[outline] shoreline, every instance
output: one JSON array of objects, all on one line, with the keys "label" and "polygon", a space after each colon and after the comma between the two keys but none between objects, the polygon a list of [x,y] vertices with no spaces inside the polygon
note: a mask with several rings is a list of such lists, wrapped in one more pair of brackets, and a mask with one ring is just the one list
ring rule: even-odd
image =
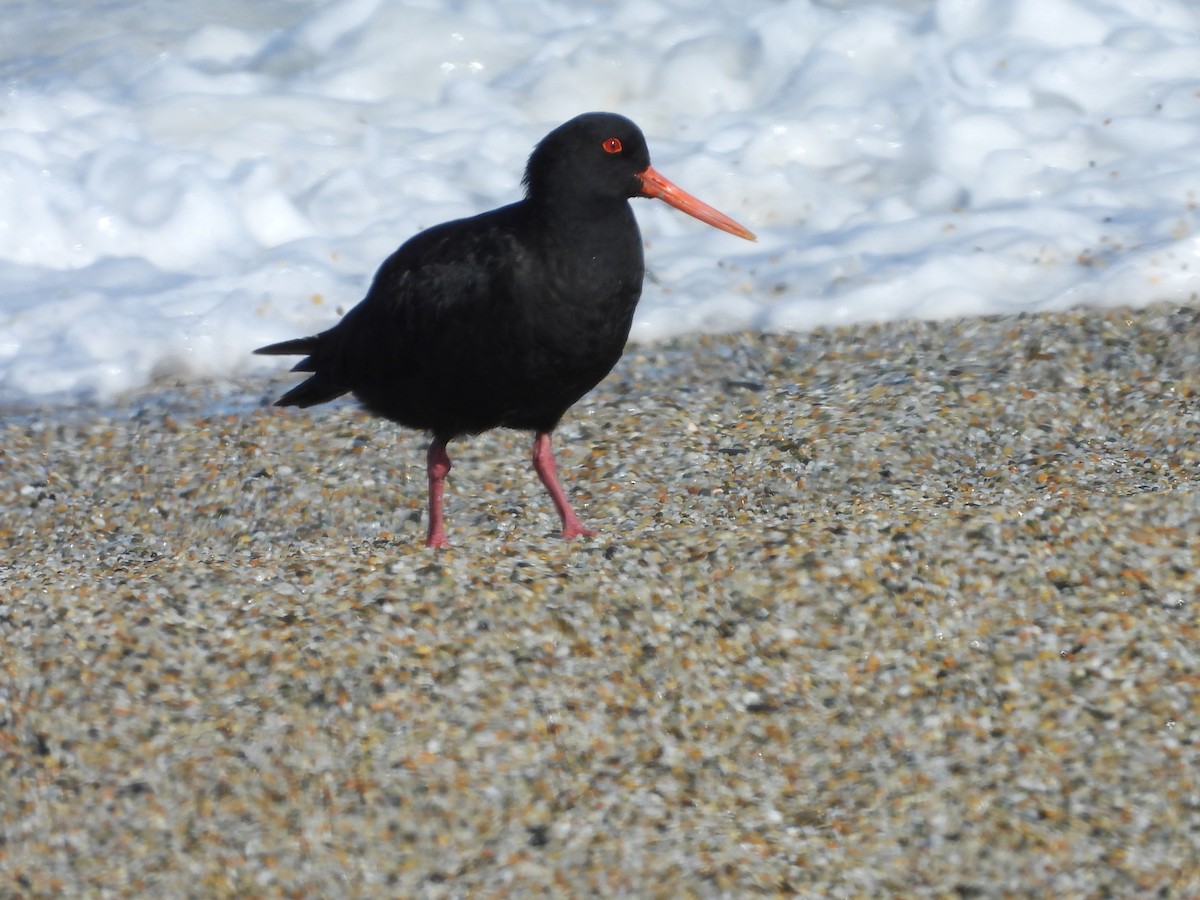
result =
[{"label": "shoreline", "polygon": [[658,896],[739,894],[996,893],[1003,886],[1063,895],[1200,891],[1196,831],[1200,785],[1200,614],[1200,312],[1165,305],[948,321],[865,324],[799,334],[699,336],[630,349],[616,371],[566,416],[554,440],[565,488],[597,539],[558,542],[556,515],[528,463],[530,436],[502,430],[452,444],[446,508],[451,551],[424,550],[424,436],[369,419],[350,404],[302,411],[258,407],[291,378],[147,391],[94,414],[3,417],[0,460],[0,637],[0,736],[8,799],[0,811],[0,893],[318,894],[599,892]]}]

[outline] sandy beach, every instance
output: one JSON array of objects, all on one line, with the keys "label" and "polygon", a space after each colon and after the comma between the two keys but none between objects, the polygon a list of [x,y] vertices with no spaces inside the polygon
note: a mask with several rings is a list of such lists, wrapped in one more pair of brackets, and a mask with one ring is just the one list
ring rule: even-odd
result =
[{"label": "sandy beach", "polygon": [[370,419],[349,403],[300,412],[267,405],[290,380],[181,387],[166,384],[102,409],[5,411],[0,448],[0,896],[422,896],[1192,897],[1200,888],[1200,310],[1162,305],[933,323],[903,322],[782,335],[700,337],[630,348],[616,372],[568,414],[555,438],[563,482],[596,539],[559,542],[556,516],[529,464],[530,436],[500,431],[455,444],[446,500],[451,551],[424,549],[425,436]]}]

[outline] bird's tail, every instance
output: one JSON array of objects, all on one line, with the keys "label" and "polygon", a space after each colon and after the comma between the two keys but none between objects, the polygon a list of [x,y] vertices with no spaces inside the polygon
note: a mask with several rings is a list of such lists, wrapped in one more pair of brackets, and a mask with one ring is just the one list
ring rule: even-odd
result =
[{"label": "bird's tail", "polygon": [[276,407],[296,406],[304,408],[326,402],[347,393],[348,389],[335,381],[320,365],[317,358],[322,342],[322,334],[280,342],[259,348],[252,352],[261,355],[295,355],[306,354],[305,358],[295,365],[291,371],[309,372],[313,375],[287,392],[275,402]]},{"label": "bird's tail", "polygon": [[320,344],[320,335],[314,335],[285,341],[261,347],[253,351],[256,355],[308,355],[316,352]]},{"label": "bird's tail", "polygon": [[282,407],[293,406],[305,408],[329,401],[347,393],[347,388],[339,385],[323,373],[316,373],[284,394],[273,405]]}]

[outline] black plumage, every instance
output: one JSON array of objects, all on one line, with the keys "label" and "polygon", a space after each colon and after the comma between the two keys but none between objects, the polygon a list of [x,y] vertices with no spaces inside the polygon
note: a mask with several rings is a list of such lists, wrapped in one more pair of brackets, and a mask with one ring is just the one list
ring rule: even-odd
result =
[{"label": "black plumage", "polygon": [[534,463],[563,520],[564,538],[591,533],[579,523],[558,483],[548,437],[567,409],[599,382],[621,357],[642,287],[644,268],[641,237],[628,200],[636,196],[656,196],[722,229],[753,240],[750,232],[676,188],[651,169],[645,139],[633,122],[611,113],[582,114],[551,132],[532,152],[525,174],[525,199],[481,215],[435,226],[414,236],[383,263],[364,299],[325,333],[262,347],[255,353],[305,356],[293,370],[312,374],[278,400],[276,405],[309,407],[350,392],[371,412],[406,426],[431,431],[429,546],[446,545],[441,509],[442,483],[450,465],[444,446],[453,438],[498,427],[535,431]]}]

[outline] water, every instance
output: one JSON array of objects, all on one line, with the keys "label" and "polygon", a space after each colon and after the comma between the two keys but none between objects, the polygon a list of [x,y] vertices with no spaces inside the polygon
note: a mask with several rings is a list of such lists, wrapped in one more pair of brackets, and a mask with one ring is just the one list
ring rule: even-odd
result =
[{"label": "water", "polygon": [[1200,290],[1200,153],[1200,6],[1176,0],[942,0],[935,2],[644,0],[625,2],[286,0],[161,3],[8,2],[0,35],[0,406],[104,401],[162,376],[201,378],[277,371],[287,362],[251,357],[254,346],[326,328],[361,297],[377,265],[418,229],[516,200],[525,159],[539,137],[576,113],[600,108],[629,115],[646,131],[656,169],[759,233],[756,246],[709,228],[654,201],[636,200],[650,273],[632,337],[649,342],[688,331],[793,330],[864,320],[954,316],[1193,299]]}]

